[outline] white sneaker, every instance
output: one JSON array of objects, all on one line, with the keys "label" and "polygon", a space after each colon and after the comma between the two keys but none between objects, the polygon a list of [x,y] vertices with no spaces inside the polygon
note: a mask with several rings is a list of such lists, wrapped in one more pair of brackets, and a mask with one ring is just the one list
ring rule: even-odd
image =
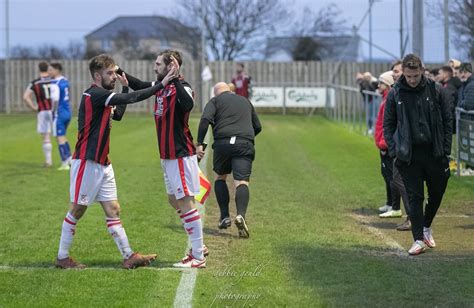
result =
[{"label": "white sneaker", "polygon": [[423,230],[423,240],[426,245],[431,248],[437,247],[436,246],[436,244],[432,235],[432,230],[433,229],[424,227]]},{"label": "white sneaker", "polygon": [[392,209],[384,213],[380,214],[379,215],[380,218],[397,218],[402,216],[402,214],[401,210],[392,210]]},{"label": "white sneaker", "polygon": [[204,260],[199,260],[193,257],[192,254],[189,254],[183,258],[180,262],[173,264],[173,267],[178,268],[205,268],[206,266],[206,258],[202,259]]},{"label": "white sneaker", "polygon": [[416,240],[412,246],[408,251],[409,254],[412,255],[418,255],[426,251],[426,246],[424,242],[420,240]]},{"label": "white sneaker", "polygon": [[392,206],[388,205],[383,205],[385,206],[379,207],[379,211],[382,212],[386,212],[392,210]]}]

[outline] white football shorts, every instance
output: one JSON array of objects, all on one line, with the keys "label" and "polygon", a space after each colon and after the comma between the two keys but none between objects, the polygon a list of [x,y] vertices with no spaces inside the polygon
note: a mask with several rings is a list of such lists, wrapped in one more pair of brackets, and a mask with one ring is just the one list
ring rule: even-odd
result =
[{"label": "white football shorts", "polygon": [[184,198],[186,196],[194,196],[199,195],[200,191],[199,168],[196,155],[190,156],[174,159],[162,159],[161,162],[164,174],[164,181],[168,195],[175,195],[177,200]]},{"label": "white football shorts", "polygon": [[117,191],[113,168],[111,164],[107,166],[97,163],[91,160],[85,160],[73,159],[71,163],[70,176],[70,199],[72,203],[88,206],[94,202],[117,200]]},{"label": "white football shorts", "polygon": [[51,110],[44,110],[37,113],[37,132],[40,134],[44,134],[51,133],[52,131],[53,119],[53,115]]}]

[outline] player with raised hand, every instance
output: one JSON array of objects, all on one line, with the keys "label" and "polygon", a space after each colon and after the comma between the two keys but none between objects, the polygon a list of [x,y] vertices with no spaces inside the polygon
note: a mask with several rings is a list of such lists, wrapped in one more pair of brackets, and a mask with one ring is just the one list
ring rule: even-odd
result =
[{"label": "player with raised hand", "polygon": [[[195,147],[188,123],[190,113],[194,105],[193,90],[183,77],[180,76],[155,93],[156,98],[154,112],[159,151],[169,203],[176,209],[179,214],[191,245],[191,249],[182,260],[172,266],[182,268],[202,268],[206,267],[207,248],[203,245],[203,234],[201,217],[194,203],[196,198],[200,193],[199,169]],[[156,59],[154,69],[157,76],[157,81],[151,82],[144,82],[126,73],[132,89],[143,89],[163,80],[172,69],[182,65],[182,59],[179,52],[172,50],[166,50],[158,54]],[[120,68],[119,73],[123,72]]]},{"label": "player with raised hand", "polygon": [[[55,265],[60,268],[85,268],[85,265],[77,262],[69,256],[69,251],[72,244],[78,221],[85,213],[89,205],[96,201],[101,204],[106,216],[106,224],[109,232],[113,238],[123,258],[122,267],[129,269],[150,264],[156,258],[156,254],[142,255],[133,251],[129,244],[128,239],[120,219],[120,207],[117,197],[117,191],[113,169],[108,157],[111,125],[111,120],[121,120],[127,104],[135,103],[146,99],[165,87],[171,79],[176,78],[177,70],[172,68],[160,82],[151,87],[128,94],[128,81],[124,74],[120,76],[116,74],[114,61],[109,55],[104,54],[94,57],[90,62],[89,67],[93,80],[92,86],[83,93],[79,109],[78,120],[78,136],[71,166],[70,179],[70,193],[71,207],[63,222],[58,255]],[[122,93],[113,92],[117,78],[122,83]]]}]

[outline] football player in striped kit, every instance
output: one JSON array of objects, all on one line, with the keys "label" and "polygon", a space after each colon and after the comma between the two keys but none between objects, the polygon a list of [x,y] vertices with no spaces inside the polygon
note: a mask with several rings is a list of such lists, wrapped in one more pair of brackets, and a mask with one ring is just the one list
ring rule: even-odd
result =
[{"label": "football player in striped kit", "polygon": [[[202,219],[195,205],[195,196],[200,195],[199,167],[197,159],[196,150],[188,123],[190,113],[194,105],[193,92],[192,87],[180,76],[174,79],[163,88],[155,92],[156,98],[155,102],[154,115],[162,169],[164,174],[164,180],[170,204],[177,210],[192,247],[183,259],[172,266],[182,268],[205,268],[206,264],[207,247],[203,245]],[[182,65],[182,59],[180,53],[174,50],[166,50],[158,54],[156,59],[154,69],[158,79],[153,82],[144,82],[126,73],[131,88],[135,90],[149,87],[163,80],[173,67]],[[119,68],[118,73],[124,73]]]},{"label": "football player in striped kit", "polygon": [[[77,262],[69,256],[69,252],[79,219],[83,216],[89,205],[96,201],[101,204],[105,213],[107,228],[123,257],[122,267],[128,269],[147,265],[156,258],[156,254],[142,255],[133,251],[129,244],[128,239],[120,219],[120,206],[117,199],[117,191],[113,168],[108,157],[111,125],[112,120],[120,121],[125,111],[127,104],[135,103],[146,99],[165,87],[169,81],[175,77],[178,69],[172,68],[160,83],[148,88],[130,93],[128,93],[128,82],[125,75],[117,75],[114,61],[109,55],[103,54],[95,57],[91,60],[89,66],[93,81],[92,86],[83,93],[79,109],[78,120],[78,137],[71,165],[70,180],[70,193],[71,207],[63,222],[58,255],[55,265],[60,268],[85,268],[85,265]],[[122,93],[113,92],[117,78],[122,83]]]}]

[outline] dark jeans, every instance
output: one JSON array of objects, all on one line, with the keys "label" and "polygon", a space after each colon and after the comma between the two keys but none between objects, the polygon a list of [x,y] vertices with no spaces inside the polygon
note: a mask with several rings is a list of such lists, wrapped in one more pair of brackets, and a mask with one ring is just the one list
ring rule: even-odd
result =
[{"label": "dark jeans", "polygon": [[392,210],[400,210],[400,194],[398,190],[393,184],[393,160],[387,153],[384,155],[380,152],[381,164],[381,173],[384,179],[386,187],[386,193],[387,199],[386,204],[392,206]]},{"label": "dark jeans", "polygon": [[[410,164],[397,160],[395,161],[395,165],[400,173],[408,195],[410,219],[412,224],[412,231],[414,240],[423,240],[423,227],[430,227],[442,200],[450,176],[449,161],[446,157],[439,158],[435,158],[432,153],[432,148],[430,144],[427,146],[413,146],[412,159]],[[428,192],[428,201],[423,212],[424,192],[424,185],[425,181]]]},{"label": "dark jeans", "polygon": [[[409,203],[409,199],[400,173],[394,163],[393,168],[393,172],[392,187],[392,191],[396,191],[398,192],[402,199],[405,211],[408,217],[410,216]],[[398,203],[400,198],[400,197],[398,197]]]}]

